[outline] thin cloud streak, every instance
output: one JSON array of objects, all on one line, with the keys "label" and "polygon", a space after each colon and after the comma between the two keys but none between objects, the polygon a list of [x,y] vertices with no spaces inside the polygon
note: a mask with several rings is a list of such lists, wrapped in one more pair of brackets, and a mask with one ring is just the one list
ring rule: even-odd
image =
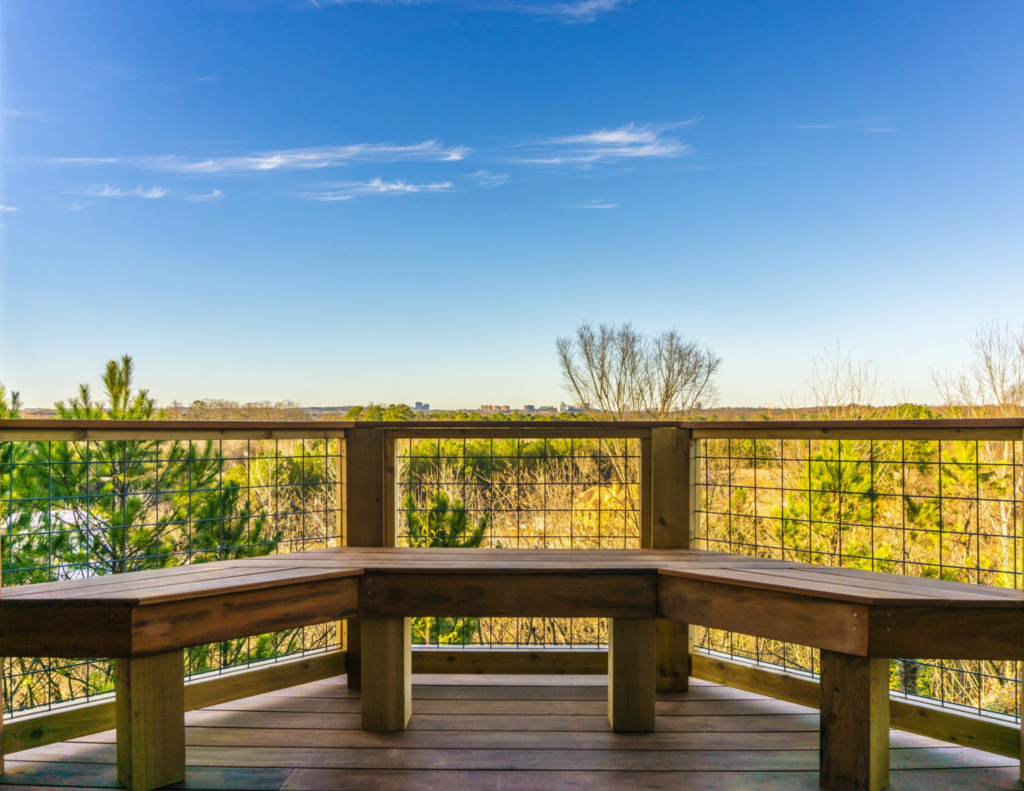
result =
[{"label": "thin cloud streak", "polygon": [[878,123],[895,120],[896,116],[843,120],[821,123],[799,124],[788,127],[793,130],[812,131],[835,130],[846,128],[856,128],[866,132],[885,133],[895,132],[899,130],[885,127],[877,127]]},{"label": "thin cloud streak", "polygon": [[502,3],[499,7],[503,7],[507,10],[521,13],[550,18],[572,23],[590,23],[602,14],[619,9],[634,2],[636,0],[578,0],[574,2],[561,2],[546,4],[539,3],[513,2]]},{"label": "thin cloud streak", "polygon": [[16,207],[10,205],[0,204],[0,213],[14,213],[20,210]]},{"label": "thin cloud streak", "polygon": [[619,204],[615,203],[598,201],[587,201],[583,202],[566,204],[566,208],[592,210],[610,210],[618,208]]},{"label": "thin cloud streak", "polygon": [[477,184],[482,187],[499,187],[509,182],[510,175],[506,173],[496,173],[482,169],[468,175],[469,178],[476,180]]},{"label": "thin cloud streak", "polygon": [[159,199],[165,197],[170,191],[166,188],[155,186],[147,189],[140,185],[133,189],[128,190],[107,184],[88,189],[80,194],[86,197],[107,198],[115,198],[136,197],[146,199]]},{"label": "thin cloud streak", "polygon": [[[560,2],[544,2],[537,0],[449,0],[450,5],[464,6],[473,10],[497,11],[524,14],[572,23],[590,23],[603,14],[620,8],[635,2],[635,0],[564,0]],[[310,0],[310,5],[321,11],[326,6],[344,6],[358,3],[382,6],[408,7],[431,4],[442,0]]]},{"label": "thin cloud streak", "polygon": [[694,154],[693,147],[666,133],[671,129],[692,125],[694,120],[670,124],[647,124],[640,126],[633,123],[614,129],[601,129],[585,134],[553,138],[538,144],[523,147],[527,153],[515,160],[526,164],[591,166],[598,163],[640,158],[673,158]]},{"label": "thin cloud streak", "polygon": [[410,183],[403,180],[385,181],[380,178],[375,178],[368,181],[339,182],[327,185],[322,189],[301,193],[297,196],[305,200],[324,202],[336,202],[352,200],[359,197],[370,196],[404,195],[425,192],[437,193],[450,191],[454,186],[450,181],[419,184]]},{"label": "thin cloud streak", "polygon": [[39,112],[6,108],[0,111],[0,112],[5,117],[13,119],[32,121],[40,121],[44,118]]},{"label": "thin cloud streak", "polygon": [[218,189],[212,189],[210,193],[200,194],[191,194],[183,196],[185,201],[198,202],[208,202],[218,200],[224,198],[224,193]]},{"label": "thin cloud streak", "polygon": [[197,159],[176,155],[137,157],[63,157],[46,160],[51,164],[124,164],[143,169],[183,175],[227,174],[327,168],[359,163],[397,161],[454,162],[467,158],[473,150],[466,146],[447,146],[437,141],[430,140],[407,145],[384,143],[371,143],[265,151],[241,155],[217,156]]}]

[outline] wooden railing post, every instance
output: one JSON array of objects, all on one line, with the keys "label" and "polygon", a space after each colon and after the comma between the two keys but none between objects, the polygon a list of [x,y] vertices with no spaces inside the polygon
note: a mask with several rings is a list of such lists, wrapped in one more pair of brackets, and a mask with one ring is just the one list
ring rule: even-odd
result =
[{"label": "wooden railing post", "polygon": [[[346,430],[342,460],[342,512],[343,526],[342,533],[346,545],[354,547],[385,547],[385,459],[385,431],[374,428],[354,428]],[[360,689],[362,672],[360,636],[358,619],[348,619],[345,630],[347,656],[348,686],[353,689]]]},{"label": "wooden railing post", "polygon": [[[651,549],[686,549],[690,547],[695,527],[696,501],[696,463],[691,430],[676,428],[654,428],[652,432],[650,457],[651,463]],[[693,644],[693,629],[687,624],[660,619],[657,623],[657,682],[659,691],[687,691],[690,672],[690,655]]]}]

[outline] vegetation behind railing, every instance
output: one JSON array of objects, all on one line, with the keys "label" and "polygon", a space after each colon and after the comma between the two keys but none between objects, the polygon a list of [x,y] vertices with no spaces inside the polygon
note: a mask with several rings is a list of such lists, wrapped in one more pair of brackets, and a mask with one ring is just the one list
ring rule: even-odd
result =
[{"label": "vegetation behind railing", "polygon": [[[142,430],[109,422],[105,431],[92,431],[98,439],[51,438],[55,432],[43,430],[34,441],[0,441],[0,582],[4,587],[280,553],[337,545],[340,540],[338,469],[340,440],[327,438],[259,439],[268,432],[250,431],[248,437],[209,439],[158,439],[173,434],[154,422]],[[3,708],[6,713],[35,711],[109,692],[113,687],[112,661],[88,658],[77,660],[8,657],[3,660]],[[197,647],[186,651],[187,674],[194,676],[323,649],[338,644],[335,624],[323,625]]]},{"label": "vegetation behind railing", "polygon": [[[1021,442],[991,437],[1021,436],[1020,427],[995,428],[995,420],[988,431],[964,432],[964,439],[929,439],[950,434],[948,430],[928,430],[928,424],[904,424],[903,429],[847,429],[847,439],[816,439],[810,431],[803,437],[781,438],[758,426],[713,429],[715,437],[697,440],[699,525],[697,547],[780,559],[1011,588],[1022,589],[1024,462]],[[926,698],[955,708],[1020,718],[1020,688],[1018,663],[1006,661],[918,661],[909,656],[892,662],[891,687],[907,697]],[[703,650],[772,666],[810,673],[817,672],[817,651],[804,647],[700,628],[697,643]]]},{"label": "vegetation behind railing", "polygon": [[[553,438],[505,437],[496,429],[490,438],[397,439],[396,458],[397,504],[397,537],[399,546],[549,548],[573,549],[636,548],[640,547],[640,440],[628,438]],[[457,619],[416,618],[413,624],[414,643],[437,646],[538,647],[594,647],[607,644],[607,625],[603,619],[518,618]]]},{"label": "vegetation behind railing", "polygon": [[[652,426],[670,427],[695,437],[695,545],[703,548],[1017,588],[1022,588],[1023,421],[920,421],[886,422],[720,423],[376,424],[388,438],[391,499],[383,517],[397,545],[632,548],[651,545],[649,474],[661,463],[651,444]],[[84,435],[52,421],[24,422],[21,433],[0,435],[0,507],[2,582],[7,585],[332,545],[340,542],[339,436],[352,424],[187,424],[107,425]],[[910,657],[893,662],[893,689],[986,714],[1019,717],[1018,668],[1007,662],[921,663]],[[594,647],[605,643],[604,627],[597,620],[539,619],[419,619],[416,641],[433,646]],[[10,711],[88,697],[111,687],[108,662],[63,663],[17,658],[4,661],[5,707]],[[205,647],[190,652],[191,670],[201,672],[336,644],[333,624],[307,630]],[[814,672],[817,658],[809,649],[702,630],[697,644],[704,650],[799,671]],[[676,471],[675,486],[687,487],[686,471]]]}]

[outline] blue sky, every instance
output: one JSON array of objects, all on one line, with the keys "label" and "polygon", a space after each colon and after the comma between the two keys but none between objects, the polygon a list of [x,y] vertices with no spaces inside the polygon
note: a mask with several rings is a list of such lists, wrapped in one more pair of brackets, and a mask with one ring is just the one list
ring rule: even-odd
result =
[{"label": "blue sky", "polygon": [[425,400],[437,406],[558,402],[562,397],[553,343],[581,320],[634,323],[653,332],[672,326],[708,341],[723,358],[722,404],[804,403],[813,358],[836,345],[876,367],[885,392],[893,385],[918,401],[936,401],[929,370],[960,366],[969,358],[965,337],[984,321],[1024,322],[1024,64],[1019,51],[1024,9],[1020,2],[699,3],[676,0],[436,0],[432,2],[338,2],[299,0],[191,0],[179,2],[8,0],[0,10],[0,380],[37,406],[72,395],[79,382],[96,382],[105,360],[127,352],[136,358],[140,380],[162,402],[210,397],[250,400],[292,399],[308,405]]}]

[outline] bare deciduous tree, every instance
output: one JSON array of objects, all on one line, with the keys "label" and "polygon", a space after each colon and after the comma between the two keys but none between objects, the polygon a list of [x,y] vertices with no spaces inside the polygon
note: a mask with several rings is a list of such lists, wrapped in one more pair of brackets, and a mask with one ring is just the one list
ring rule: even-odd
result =
[{"label": "bare deciduous tree", "polygon": [[585,321],[578,326],[574,336],[557,338],[557,352],[566,390],[595,418],[610,420],[640,419],[661,420],[688,415],[698,402],[708,403],[715,399],[717,392],[714,379],[721,365],[721,358],[697,339],[686,338],[673,328],[656,335],[649,335],[637,329],[630,323],[593,325]]},{"label": "bare deciduous tree", "polygon": [[826,348],[823,358],[815,358],[810,378],[807,382],[818,416],[828,420],[841,420],[871,418],[877,416],[871,405],[878,393],[877,373],[867,362],[859,361],[855,364],[848,353],[844,355],[837,341],[834,357]]},{"label": "bare deciduous tree", "polygon": [[978,329],[968,343],[974,359],[969,368],[951,372],[932,372],[933,381],[944,403],[959,417],[976,417],[990,415],[1012,417],[1024,414],[1024,326],[1018,330],[1009,325],[993,322]]}]

